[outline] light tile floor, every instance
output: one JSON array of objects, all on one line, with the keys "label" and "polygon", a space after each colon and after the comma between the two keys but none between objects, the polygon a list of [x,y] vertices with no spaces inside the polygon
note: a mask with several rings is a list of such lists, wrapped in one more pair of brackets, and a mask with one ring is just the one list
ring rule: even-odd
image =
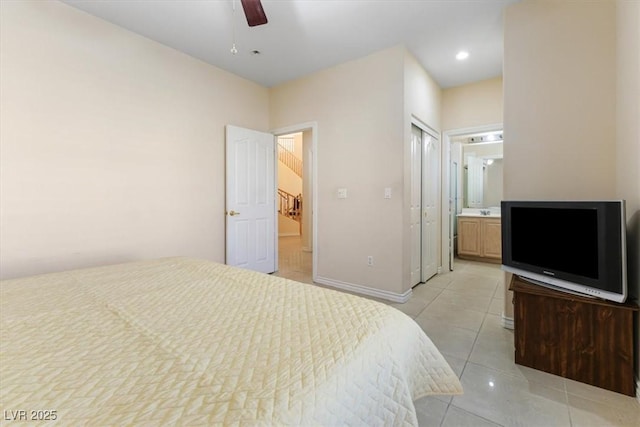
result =
[{"label": "light tile floor", "polygon": [[[456,260],[455,271],[439,275],[414,288],[412,298],[405,304],[389,303],[414,319],[425,331],[460,377],[465,393],[461,396],[439,396],[423,398],[415,402],[420,426],[541,426],[640,426],[640,405],[637,399],[514,364],[513,332],[502,327],[501,316],[504,300],[502,284],[503,274],[497,265]],[[311,284],[311,253],[301,252],[299,237],[282,237],[279,248],[279,271],[276,275]]]}]

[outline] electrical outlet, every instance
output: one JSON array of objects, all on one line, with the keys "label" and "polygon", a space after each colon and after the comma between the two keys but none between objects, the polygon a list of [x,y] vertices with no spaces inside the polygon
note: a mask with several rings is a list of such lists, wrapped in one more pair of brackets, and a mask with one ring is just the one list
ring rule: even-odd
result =
[{"label": "electrical outlet", "polygon": [[368,256],[367,259],[367,265],[369,266],[373,266],[373,256]]}]

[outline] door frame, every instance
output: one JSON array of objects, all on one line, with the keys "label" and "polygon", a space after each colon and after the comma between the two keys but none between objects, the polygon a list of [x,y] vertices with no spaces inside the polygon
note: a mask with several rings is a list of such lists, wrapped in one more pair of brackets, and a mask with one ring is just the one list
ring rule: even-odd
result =
[{"label": "door frame", "polygon": [[502,122],[491,124],[471,127],[454,129],[443,132],[442,137],[442,199],[441,203],[442,211],[441,215],[442,219],[442,269],[448,268],[449,272],[454,270],[453,235],[453,230],[450,212],[450,200],[451,196],[450,191],[451,147],[451,140],[457,137],[467,134],[487,132],[503,131],[504,126]]},{"label": "door frame", "polygon": [[[409,217],[409,230],[410,234],[409,245],[410,251],[409,253],[410,263],[409,275],[411,287],[423,282],[423,270],[424,264],[423,257],[424,253],[423,212],[423,165],[424,161],[423,140],[424,130],[419,126],[412,124],[410,134],[410,171],[409,208],[410,212]],[[416,220],[416,202],[418,206],[417,209],[417,223]]]},{"label": "door frame", "polygon": [[[312,171],[311,175],[312,199],[312,208],[311,212],[312,228],[312,280],[316,282],[317,274],[317,261],[318,253],[317,249],[318,241],[317,221],[318,215],[318,181],[317,177],[318,167],[318,153],[317,149],[318,133],[318,126],[316,121],[311,122],[306,122],[289,126],[272,129],[269,132],[273,134],[275,139],[279,136],[311,130],[312,136]],[[277,194],[278,179],[277,172],[277,155],[274,160],[275,180],[275,194]],[[276,242],[276,269],[278,269],[278,245]],[[276,220],[275,238],[278,243],[278,229]],[[276,219],[277,217],[277,202],[276,204]]]},{"label": "door frame", "polygon": [[[438,148],[439,152],[437,156],[439,160],[440,173],[442,170],[442,144],[441,133],[418,118],[412,115],[410,125],[414,125],[424,133],[439,141]],[[420,155],[421,159],[421,201],[424,193],[425,180],[424,167],[426,154],[425,149],[426,145],[421,143],[421,151]],[[441,273],[444,257],[439,263],[436,258],[437,274]],[[420,279],[422,284],[424,275],[423,268],[424,262],[421,253],[421,270]],[[422,252],[424,247],[424,243],[421,229],[420,247]],[[422,224],[424,212],[422,212],[422,201],[421,203],[421,224]],[[441,182],[437,184],[442,194],[443,192]],[[436,202],[442,204],[442,202],[436,195]],[[444,240],[441,239],[440,245],[444,247]],[[438,245],[436,241],[436,253]],[[436,239],[437,237],[437,230],[436,232]]]}]

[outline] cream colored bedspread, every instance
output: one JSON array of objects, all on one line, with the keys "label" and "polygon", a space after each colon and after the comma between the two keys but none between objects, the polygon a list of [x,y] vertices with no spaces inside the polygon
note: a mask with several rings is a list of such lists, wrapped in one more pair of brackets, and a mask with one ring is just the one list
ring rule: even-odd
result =
[{"label": "cream colored bedspread", "polygon": [[54,411],[59,425],[417,425],[413,400],[429,394],[461,394],[460,382],[437,349],[414,321],[394,308],[352,295],[201,260],[186,258],[170,258],[29,277],[1,282],[0,410],[6,419],[24,410],[29,421],[33,410]]}]

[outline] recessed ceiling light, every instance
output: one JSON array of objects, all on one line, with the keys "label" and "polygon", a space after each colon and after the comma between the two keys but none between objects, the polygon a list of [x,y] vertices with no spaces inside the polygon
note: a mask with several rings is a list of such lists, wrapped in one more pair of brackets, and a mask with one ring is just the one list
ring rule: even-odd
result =
[{"label": "recessed ceiling light", "polygon": [[456,54],[456,59],[459,60],[463,60],[468,58],[469,54],[469,53],[465,51],[461,51]]}]

